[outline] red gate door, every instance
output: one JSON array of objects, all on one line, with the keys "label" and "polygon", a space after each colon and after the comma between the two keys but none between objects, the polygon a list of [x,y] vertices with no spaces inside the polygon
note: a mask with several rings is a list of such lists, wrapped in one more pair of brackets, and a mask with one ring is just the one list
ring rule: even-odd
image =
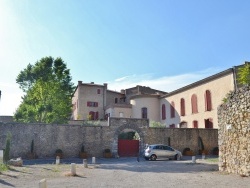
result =
[{"label": "red gate door", "polygon": [[119,139],[118,142],[118,155],[122,157],[133,157],[138,156],[139,148],[139,140],[123,140]]}]

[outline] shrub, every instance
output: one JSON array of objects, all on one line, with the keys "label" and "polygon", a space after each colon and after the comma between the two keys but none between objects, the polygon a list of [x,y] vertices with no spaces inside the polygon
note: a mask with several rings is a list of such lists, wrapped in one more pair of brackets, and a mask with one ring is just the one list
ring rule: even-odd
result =
[{"label": "shrub", "polygon": [[56,153],[62,153],[64,152],[60,149],[58,149],[57,148]]},{"label": "shrub", "polygon": [[106,153],[110,153],[112,151],[109,149],[105,149],[104,152]]},{"label": "shrub", "polygon": [[183,153],[184,156],[188,150],[189,152],[190,150],[190,148],[184,148]]},{"label": "shrub", "polygon": [[7,161],[10,160],[10,148],[11,134],[9,133],[8,132],[6,142],[6,146],[4,152],[3,158],[3,162],[5,163],[9,162]]},{"label": "shrub", "polygon": [[84,153],[85,152],[84,147],[84,145],[82,145],[81,148],[81,152]]}]

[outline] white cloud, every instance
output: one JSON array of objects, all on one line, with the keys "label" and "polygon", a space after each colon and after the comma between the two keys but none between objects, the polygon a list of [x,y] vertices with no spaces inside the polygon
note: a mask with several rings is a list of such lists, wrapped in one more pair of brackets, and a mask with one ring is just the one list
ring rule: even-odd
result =
[{"label": "white cloud", "polygon": [[166,76],[158,78],[153,78],[153,74],[138,75],[124,76],[126,77],[119,78],[114,81],[110,81],[106,83],[108,83],[108,87],[110,90],[119,91],[122,89],[131,88],[129,87],[134,87],[137,85],[147,86],[156,89],[168,92],[170,92],[190,84],[215,74],[222,70],[221,69],[215,68],[211,68],[197,72],[190,73],[172,76]]},{"label": "white cloud", "polygon": [[17,84],[4,83],[0,82],[1,97],[0,102],[0,115],[13,115],[16,109],[17,109],[21,102],[21,97],[23,96],[23,92],[22,91],[18,86]]}]

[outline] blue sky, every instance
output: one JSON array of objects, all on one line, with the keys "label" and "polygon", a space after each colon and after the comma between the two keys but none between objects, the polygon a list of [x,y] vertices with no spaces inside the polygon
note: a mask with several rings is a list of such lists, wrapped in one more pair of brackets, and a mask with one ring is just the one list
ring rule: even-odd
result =
[{"label": "blue sky", "polygon": [[44,56],[60,57],[67,63],[67,67],[71,70],[72,79],[76,85],[78,80],[85,82],[94,82],[99,84],[108,83],[108,88],[117,91],[137,85],[142,85],[165,91],[171,91],[206,77],[250,60],[250,39],[249,32],[250,28],[249,15],[250,1],[246,0],[235,1],[231,0],[188,0],[101,0],[72,0],[68,1],[56,0],[0,0],[0,88],[2,95],[0,103],[0,115],[12,115],[20,103],[23,94],[16,84],[15,80],[20,71],[24,69],[29,63],[33,64]]}]

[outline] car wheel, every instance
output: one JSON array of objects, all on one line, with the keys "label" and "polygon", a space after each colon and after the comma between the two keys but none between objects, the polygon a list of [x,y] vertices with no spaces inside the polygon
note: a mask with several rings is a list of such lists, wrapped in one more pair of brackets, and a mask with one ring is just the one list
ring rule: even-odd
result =
[{"label": "car wheel", "polygon": [[178,160],[179,157],[177,153],[174,157],[174,160]]},{"label": "car wheel", "polygon": [[155,155],[151,155],[151,160],[155,161],[157,158],[157,156]]}]

